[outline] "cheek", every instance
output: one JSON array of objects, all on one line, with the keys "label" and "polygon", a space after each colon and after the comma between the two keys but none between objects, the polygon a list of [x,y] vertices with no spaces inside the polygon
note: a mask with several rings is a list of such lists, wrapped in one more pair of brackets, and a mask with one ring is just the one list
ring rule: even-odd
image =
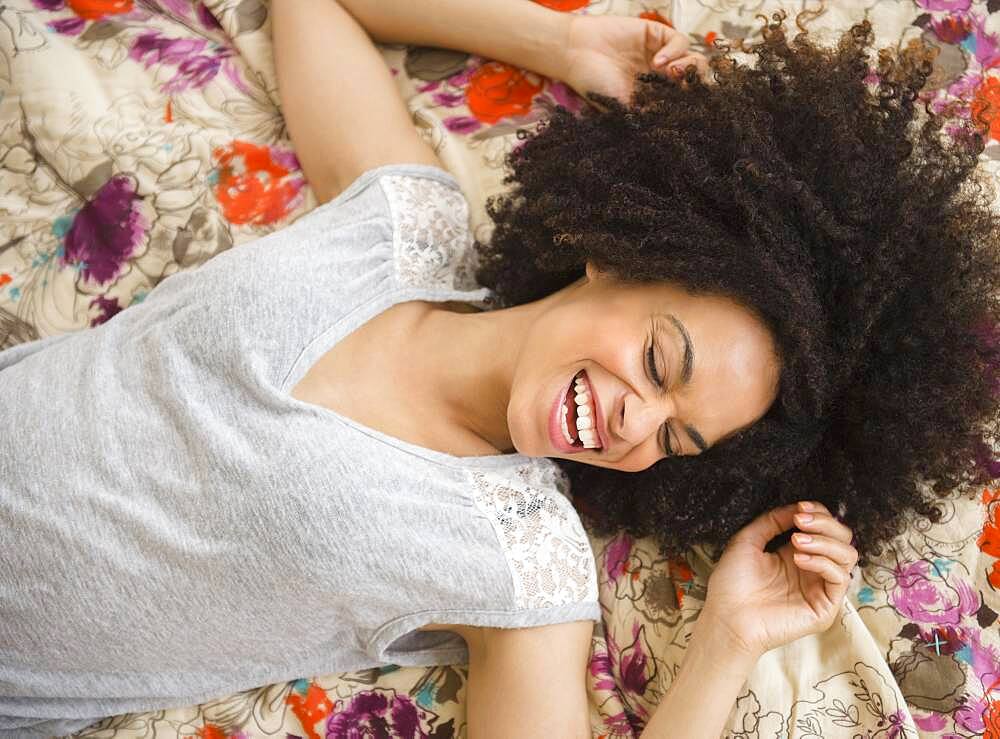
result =
[{"label": "cheek", "polygon": [[627,472],[640,472],[647,469],[657,462],[662,456],[656,449],[654,444],[647,441],[632,450],[623,458],[613,466],[616,469]]}]

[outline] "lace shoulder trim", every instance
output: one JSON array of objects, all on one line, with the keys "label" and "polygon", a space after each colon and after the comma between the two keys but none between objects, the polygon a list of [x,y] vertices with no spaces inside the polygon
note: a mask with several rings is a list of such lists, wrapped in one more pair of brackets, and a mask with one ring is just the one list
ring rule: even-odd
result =
[{"label": "lace shoulder trim", "polygon": [[513,579],[517,609],[529,609],[599,601],[595,560],[588,537],[572,504],[566,495],[568,484],[561,470],[551,465],[524,465],[515,477],[482,471],[471,472],[475,503],[492,524],[502,545]]},{"label": "lace shoulder trim", "polygon": [[393,227],[393,246],[397,277],[401,284],[416,287],[445,289],[474,290],[480,287],[475,280],[477,261],[470,228],[468,203],[462,192],[440,181],[431,178],[409,175],[388,175],[381,178],[382,187],[390,205]]}]

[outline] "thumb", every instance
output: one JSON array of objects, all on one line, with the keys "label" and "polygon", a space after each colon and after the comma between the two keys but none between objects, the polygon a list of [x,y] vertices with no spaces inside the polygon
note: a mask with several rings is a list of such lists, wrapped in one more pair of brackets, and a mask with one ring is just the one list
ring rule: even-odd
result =
[{"label": "thumb", "polygon": [[750,545],[756,550],[763,551],[767,543],[771,540],[794,526],[794,517],[798,504],[793,503],[772,509],[759,515],[732,537],[732,541]]},{"label": "thumb", "polygon": [[662,22],[648,19],[639,19],[644,25],[644,44],[647,58],[651,58],[665,46],[666,46],[672,35],[676,33],[671,27]]}]

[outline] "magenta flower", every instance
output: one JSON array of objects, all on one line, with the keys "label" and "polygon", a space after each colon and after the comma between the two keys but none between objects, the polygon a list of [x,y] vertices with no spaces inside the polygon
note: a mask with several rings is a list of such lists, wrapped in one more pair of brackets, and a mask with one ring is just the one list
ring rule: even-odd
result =
[{"label": "magenta flower", "polygon": [[124,175],[115,175],[96,192],[93,198],[77,212],[65,236],[63,260],[64,264],[82,263],[81,271],[84,278],[103,284],[117,277],[125,263],[145,237],[149,224],[140,210],[141,197],[136,194],[134,179]]},{"label": "magenta flower", "polygon": [[645,626],[636,621],[633,625],[633,642],[620,651],[619,672],[623,689],[641,697],[646,691],[648,685],[656,676],[658,671],[655,659],[651,659],[649,647],[645,642]]},{"label": "magenta flower", "polygon": [[398,695],[392,690],[388,696],[384,688],[361,692],[350,698],[347,707],[334,711],[327,722],[327,739],[354,739],[362,737],[377,737],[407,739],[428,739],[428,730],[437,719],[437,715],[416,705],[408,695]]},{"label": "magenta flower", "polygon": [[104,323],[122,310],[122,306],[120,306],[116,298],[108,298],[107,296],[101,295],[93,299],[90,304],[92,306],[97,305],[100,313],[90,321],[90,328]]},{"label": "magenta flower", "polygon": [[628,534],[622,532],[609,542],[605,550],[604,559],[606,572],[609,580],[614,583],[627,571],[627,564],[630,558],[633,541]]},{"label": "magenta flower", "polygon": [[921,624],[952,625],[960,623],[963,618],[976,613],[980,605],[979,598],[974,588],[967,582],[956,576],[941,575],[933,564],[923,558],[910,563],[903,563],[897,567],[895,588],[889,592],[889,602],[903,616]]}]

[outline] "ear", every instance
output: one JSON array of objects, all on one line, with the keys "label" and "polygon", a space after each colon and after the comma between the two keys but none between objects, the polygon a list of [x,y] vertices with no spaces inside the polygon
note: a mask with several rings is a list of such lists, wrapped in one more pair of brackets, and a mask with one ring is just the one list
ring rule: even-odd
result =
[{"label": "ear", "polygon": [[587,260],[585,269],[587,281],[592,282],[602,278],[604,274],[592,261]]}]

